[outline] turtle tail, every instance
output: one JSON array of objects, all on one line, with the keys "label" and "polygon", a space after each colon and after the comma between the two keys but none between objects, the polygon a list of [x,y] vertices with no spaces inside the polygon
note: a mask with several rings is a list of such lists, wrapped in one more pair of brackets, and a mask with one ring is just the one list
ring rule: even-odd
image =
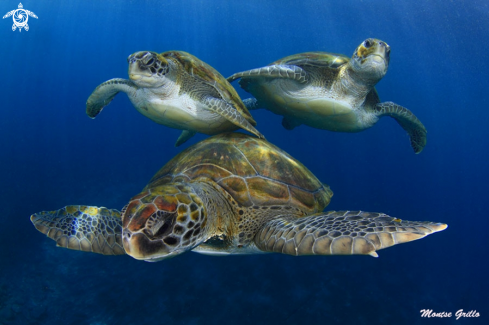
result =
[{"label": "turtle tail", "polygon": [[408,134],[410,138],[411,146],[415,152],[417,154],[421,153],[427,142],[426,135],[427,137],[427,131],[425,127],[417,117],[408,109],[396,104],[392,102],[386,102],[377,104],[375,108],[377,113],[377,117],[388,116],[394,118],[397,122]]}]

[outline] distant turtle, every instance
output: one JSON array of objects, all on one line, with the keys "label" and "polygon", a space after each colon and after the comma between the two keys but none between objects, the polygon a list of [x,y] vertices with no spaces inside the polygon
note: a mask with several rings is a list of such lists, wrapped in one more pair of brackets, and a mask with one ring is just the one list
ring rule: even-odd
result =
[{"label": "distant turtle", "polygon": [[29,29],[29,25],[27,24],[28,20],[28,16],[38,19],[38,16],[36,15],[32,12],[28,10],[23,9],[23,6],[20,2],[17,9],[9,12],[3,16],[3,19],[7,18],[11,16],[12,16],[13,20],[12,31],[14,31],[18,28],[20,33],[22,29],[23,27],[27,32]]},{"label": "distant turtle", "polygon": [[31,220],[37,229],[56,241],[58,246],[108,255],[126,253],[139,260],[157,261],[192,250],[200,253],[216,255],[275,252],[293,255],[338,255],[367,254],[377,257],[376,251],[397,244],[414,240],[445,229],[447,225],[439,223],[402,221],[384,214],[358,211],[339,211],[321,212],[330,200],[332,193],[328,186],[320,182],[306,167],[283,151],[266,141],[238,133],[228,133],[215,136],[193,145],[169,161],[150,181],[141,193],[132,198],[122,211],[86,206],[68,206],[57,211],[43,212],[32,215]]},{"label": "distant turtle", "polygon": [[370,38],[361,43],[355,51],[351,59],[343,55],[323,52],[311,52],[292,55],[274,62],[268,66],[234,74],[227,80],[231,82],[241,77],[240,86],[256,98],[243,101],[249,109],[265,108],[276,114],[284,116],[282,123],[285,128],[290,130],[302,124],[316,128],[340,132],[359,132],[371,127],[383,116],[389,116],[395,119],[409,135],[412,147],[416,153],[420,153],[426,144],[426,129],[414,114],[407,109],[391,102],[380,103],[379,97],[374,87],[387,72],[390,55],[390,48],[385,42]]},{"label": "distant turtle", "polygon": [[254,134],[260,138],[264,138],[262,134],[255,129],[256,123],[246,108],[235,90],[222,75],[209,65],[190,54],[182,51],[170,51],[159,54],[145,51],[132,54],[128,58],[129,67],[128,71],[130,80],[120,79],[111,79],[99,85],[87,100],[87,115],[94,119],[101,111],[120,92],[125,92],[133,104],[139,112],[157,123],[170,127],[184,130],[177,141],[176,146],[180,145],[189,139],[197,132],[211,135],[242,128]]}]

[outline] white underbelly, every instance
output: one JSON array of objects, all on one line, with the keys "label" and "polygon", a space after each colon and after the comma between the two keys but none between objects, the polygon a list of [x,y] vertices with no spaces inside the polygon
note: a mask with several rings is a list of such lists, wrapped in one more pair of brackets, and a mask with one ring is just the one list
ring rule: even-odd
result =
[{"label": "white underbelly", "polygon": [[254,243],[252,243],[244,247],[237,247],[233,246],[227,247],[214,247],[204,243],[191,250],[194,252],[206,255],[216,256],[239,255],[241,255],[267,253],[258,249]]},{"label": "white underbelly", "polygon": [[292,118],[304,124],[317,128],[337,131],[352,132],[357,132],[358,113],[356,109],[352,109],[352,105],[357,105],[357,103],[351,103],[348,99],[340,98],[322,88],[310,86],[301,87],[286,85],[280,80],[277,82],[271,82],[266,84],[261,90],[262,94],[257,94],[258,99],[265,103],[265,107],[276,114]]},{"label": "white underbelly", "polygon": [[164,99],[154,96],[139,103],[133,103],[139,112],[157,123],[174,128],[191,130],[207,134],[213,134],[236,129],[237,127],[222,116],[208,109],[199,102],[196,101],[186,94],[182,94],[172,98]]}]

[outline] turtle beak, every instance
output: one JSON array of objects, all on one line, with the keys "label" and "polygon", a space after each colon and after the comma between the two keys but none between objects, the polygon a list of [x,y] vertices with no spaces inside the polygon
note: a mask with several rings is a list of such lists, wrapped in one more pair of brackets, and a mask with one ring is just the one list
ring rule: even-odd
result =
[{"label": "turtle beak", "polygon": [[366,80],[368,79],[370,84],[375,85],[386,73],[388,69],[390,58],[390,46],[386,43],[377,39],[369,38],[357,47],[352,58],[352,65],[355,70],[361,72],[362,78]]},{"label": "turtle beak", "polygon": [[168,258],[172,257],[177,254],[171,252],[167,245],[165,245],[162,241],[156,240],[155,241],[151,240],[146,236],[142,233],[132,233],[127,229],[123,229],[123,245],[125,250],[127,254],[134,258],[138,260],[143,260],[153,262],[159,261]]},{"label": "turtle beak", "polygon": [[382,57],[386,64],[388,65],[390,60],[390,46],[386,43],[382,41],[379,41],[379,46],[378,48],[379,56]]},{"label": "turtle beak", "polygon": [[128,59],[129,66],[128,71],[129,76],[131,80],[136,81],[152,77],[153,73],[151,70],[151,66],[155,63],[155,58],[153,52],[142,51],[144,52],[137,52],[129,56]]},{"label": "turtle beak", "polygon": [[143,79],[144,77],[149,78],[153,75],[152,74],[150,70],[146,69],[141,69],[140,64],[137,61],[129,63],[128,73],[131,80],[135,81]]},{"label": "turtle beak", "polygon": [[389,64],[390,58],[390,46],[386,43],[382,41],[378,40],[376,40],[377,42],[377,46],[373,49],[371,60],[372,60],[372,64],[377,65],[384,65],[386,70],[387,69]]}]

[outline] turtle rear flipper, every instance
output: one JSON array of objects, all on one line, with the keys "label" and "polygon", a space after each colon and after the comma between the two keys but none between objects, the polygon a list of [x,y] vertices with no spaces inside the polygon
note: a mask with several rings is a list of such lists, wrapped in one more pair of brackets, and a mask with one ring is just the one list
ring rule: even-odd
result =
[{"label": "turtle rear flipper", "polygon": [[254,239],[255,244],[261,251],[282,253],[292,255],[353,255],[357,254],[378,257],[376,250],[422,238],[429,234],[447,229],[447,224],[428,222],[402,221],[382,213],[373,213],[358,211],[330,211],[299,218],[292,216],[284,216],[270,221],[263,226],[262,230],[258,232]]},{"label": "turtle rear flipper", "polygon": [[422,151],[426,144],[427,140],[426,141],[427,130],[418,118],[408,109],[396,104],[392,102],[384,102],[376,105],[375,108],[379,117],[384,116],[389,116],[395,119],[398,123],[408,134],[410,138],[411,145],[416,154],[418,154]]},{"label": "turtle rear flipper", "polygon": [[34,214],[30,218],[36,229],[45,234],[50,238],[56,241],[57,246],[77,250],[97,253],[105,255],[119,255],[126,254],[122,242],[122,223],[119,211],[114,209],[101,208],[90,206],[67,206],[61,209],[53,211],[46,211]]},{"label": "turtle rear flipper", "polygon": [[282,119],[282,126],[289,131],[294,129],[296,127],[300,126],[302,123],[293,118],[287,116]]},{"label": "turtle rear flipper", "polygon": [[183,130],[176,142],[175,145],[175,147],[177,147],[181,145],[187,141],[197,133],[194,131],[187,130]]},{"label": "turtle rear flipper", "polygon": [[247,71],[236,73],[226,79],[231,82],[239,78],[260,78],[262,77],[267,78],[267,77],[275,79],[275,78],[292,79],[304,84],[307,80],[307,75],[306,71],[299,67],[294,65],[271,65],[265,67],[253,69]]},{"label": "turtle rear flipper", "polygon": [[263,106],[256,100],[258,99],[252,98],[247,98],[242,101],[244,105],[245,105],[248,110],[253,110],[263,108]]},{"label": "turtle rear flipper", "polygon": [[99,85],[92,93],[88,99],[86,105],[86,113],[90,118],[94,118],[101,112],[104,107],[108,105],[119,92],[124,92],[130,94],[136,91],[137,88],[132,81],[124,79],[116,78],[107,81]]},{"label": "turtle rear flipper", "polygon": [[244,116],[239,113],[237,109],[230,104],[223,100],[212,97],[205,97],[202,102],[206,105],[208,109],[220,115],[238,127],[243,129],[253,134],[261,139],[265,139],[264,135],[259,132]]}]

